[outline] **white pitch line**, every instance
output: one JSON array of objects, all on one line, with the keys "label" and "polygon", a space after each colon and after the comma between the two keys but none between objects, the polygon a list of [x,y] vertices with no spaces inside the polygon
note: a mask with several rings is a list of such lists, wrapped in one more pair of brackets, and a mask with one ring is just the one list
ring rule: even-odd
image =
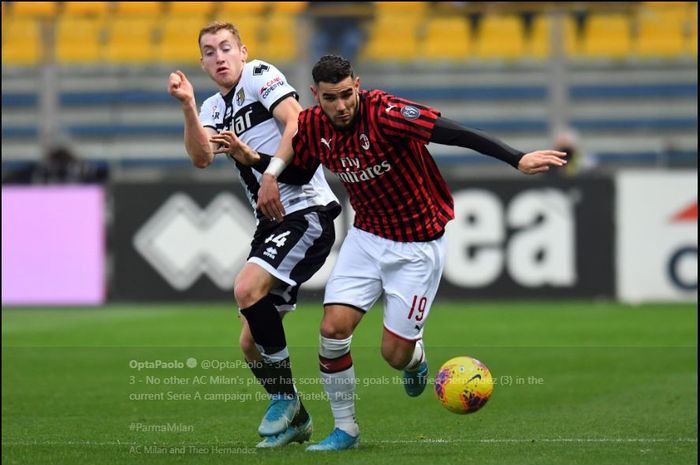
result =
[{"label": "white pitch line", "polygon": [[365,443],[409,444],[414,443],[422,443],[426,444],[435,443],[487,443],[534,443],[538,442],[549,443],[652,443],[675,442],[697,442],[697,438],[534,438],[528,439],[505,438],[501,439],[431,439],[397,440],[363,441]]},{"label": "white pitch line", "polygon": [[[526,439],[514,438],[492,439],[455,439],[425,438],[427,439],[403,440],[395,440],[361,441],[365,444],[435,444],[468,443],[498,444],[507,443],[630,443],[696,443],[698,438],[536,438]],[[199,447],[251,447],[251,444],[217,442],[219,443],[193,443],[171,444],[161,444],[153,442],[88,441],[10,441],[3,441],[3,445],[28,446],[145,446],[172,447],[192,446]]]}]

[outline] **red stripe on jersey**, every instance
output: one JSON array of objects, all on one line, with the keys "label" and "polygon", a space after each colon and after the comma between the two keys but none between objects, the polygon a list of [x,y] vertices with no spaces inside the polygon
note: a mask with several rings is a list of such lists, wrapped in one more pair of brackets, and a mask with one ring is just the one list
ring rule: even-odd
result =
[{"label": "red stripe on jersey", "polygon": [[347,130],[336,130],[319,106],[302,111],[299,118],[299,129],[293,141],[296,164],[314,169],[321,163],[339,178],[348,192],[350,202],[355,212],[355,227],[385,238],[401,242],[428,241],[442,235],[446,224],[454,217],[452,196],[433,159],[425,146],[429,141],[439,112],[429,107],[390,95],[382,91],[361,91],[359,111],[353,126]]},{"label": "red stripe on jersey", "polygon": [[323,357],[319,355],[319,362],[320,370],[325,373],[335,373],[349,369],[352,365],[352,360],[350,352],[338,358],[334,359],[330,359]]}]

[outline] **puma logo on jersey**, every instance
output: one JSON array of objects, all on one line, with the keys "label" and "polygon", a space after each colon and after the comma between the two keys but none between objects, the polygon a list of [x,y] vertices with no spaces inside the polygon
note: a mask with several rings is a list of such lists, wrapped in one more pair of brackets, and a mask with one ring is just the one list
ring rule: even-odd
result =
[{"label": "puma logo on jersey", "polygon": [[388,112],[392,109],[397,107],[394,105],[389,104],[386,109],[386,112]]},{"label": "puma logo on jersey", "polygon": [[332,142],[332,138],[331,138],[327,140],[325,138],[321,138],[321,143],[323,143],[329,149],[327,150],[331,150],[331,148],[330,143]]}]

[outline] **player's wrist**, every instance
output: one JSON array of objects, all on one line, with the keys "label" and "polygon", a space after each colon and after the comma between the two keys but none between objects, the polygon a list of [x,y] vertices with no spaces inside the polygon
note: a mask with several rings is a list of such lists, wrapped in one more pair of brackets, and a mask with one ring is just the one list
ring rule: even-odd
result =
[{"label": "player's wrist", "polygon": [[272,157],[267,168],[265,170],[263,174],[273,176],[276,180],[286,167],[287,163],[282,159],[278,157]]},{"label": "player's wrist", "polygon": [[196,106],[194,97],[185,97],[185,98],[181,100],[181,103],[183,110],[188,110],[194,108],[196,109]]}]

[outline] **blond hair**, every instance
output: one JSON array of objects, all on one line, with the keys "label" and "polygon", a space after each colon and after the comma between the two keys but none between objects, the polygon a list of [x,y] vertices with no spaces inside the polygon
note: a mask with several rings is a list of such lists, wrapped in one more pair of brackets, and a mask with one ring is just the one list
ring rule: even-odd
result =
[{"label": "blond hair", "polygon": [[205,26],[200,30],[198,39],[198,43],[201,49],[201,38],[206,34],[214,34],[223,29],[228,30],[232,34],[240,48],[242,46],[242,42],[239,31],[236,26],[230,23],[222,21],[217,20],[210,23]]}]

